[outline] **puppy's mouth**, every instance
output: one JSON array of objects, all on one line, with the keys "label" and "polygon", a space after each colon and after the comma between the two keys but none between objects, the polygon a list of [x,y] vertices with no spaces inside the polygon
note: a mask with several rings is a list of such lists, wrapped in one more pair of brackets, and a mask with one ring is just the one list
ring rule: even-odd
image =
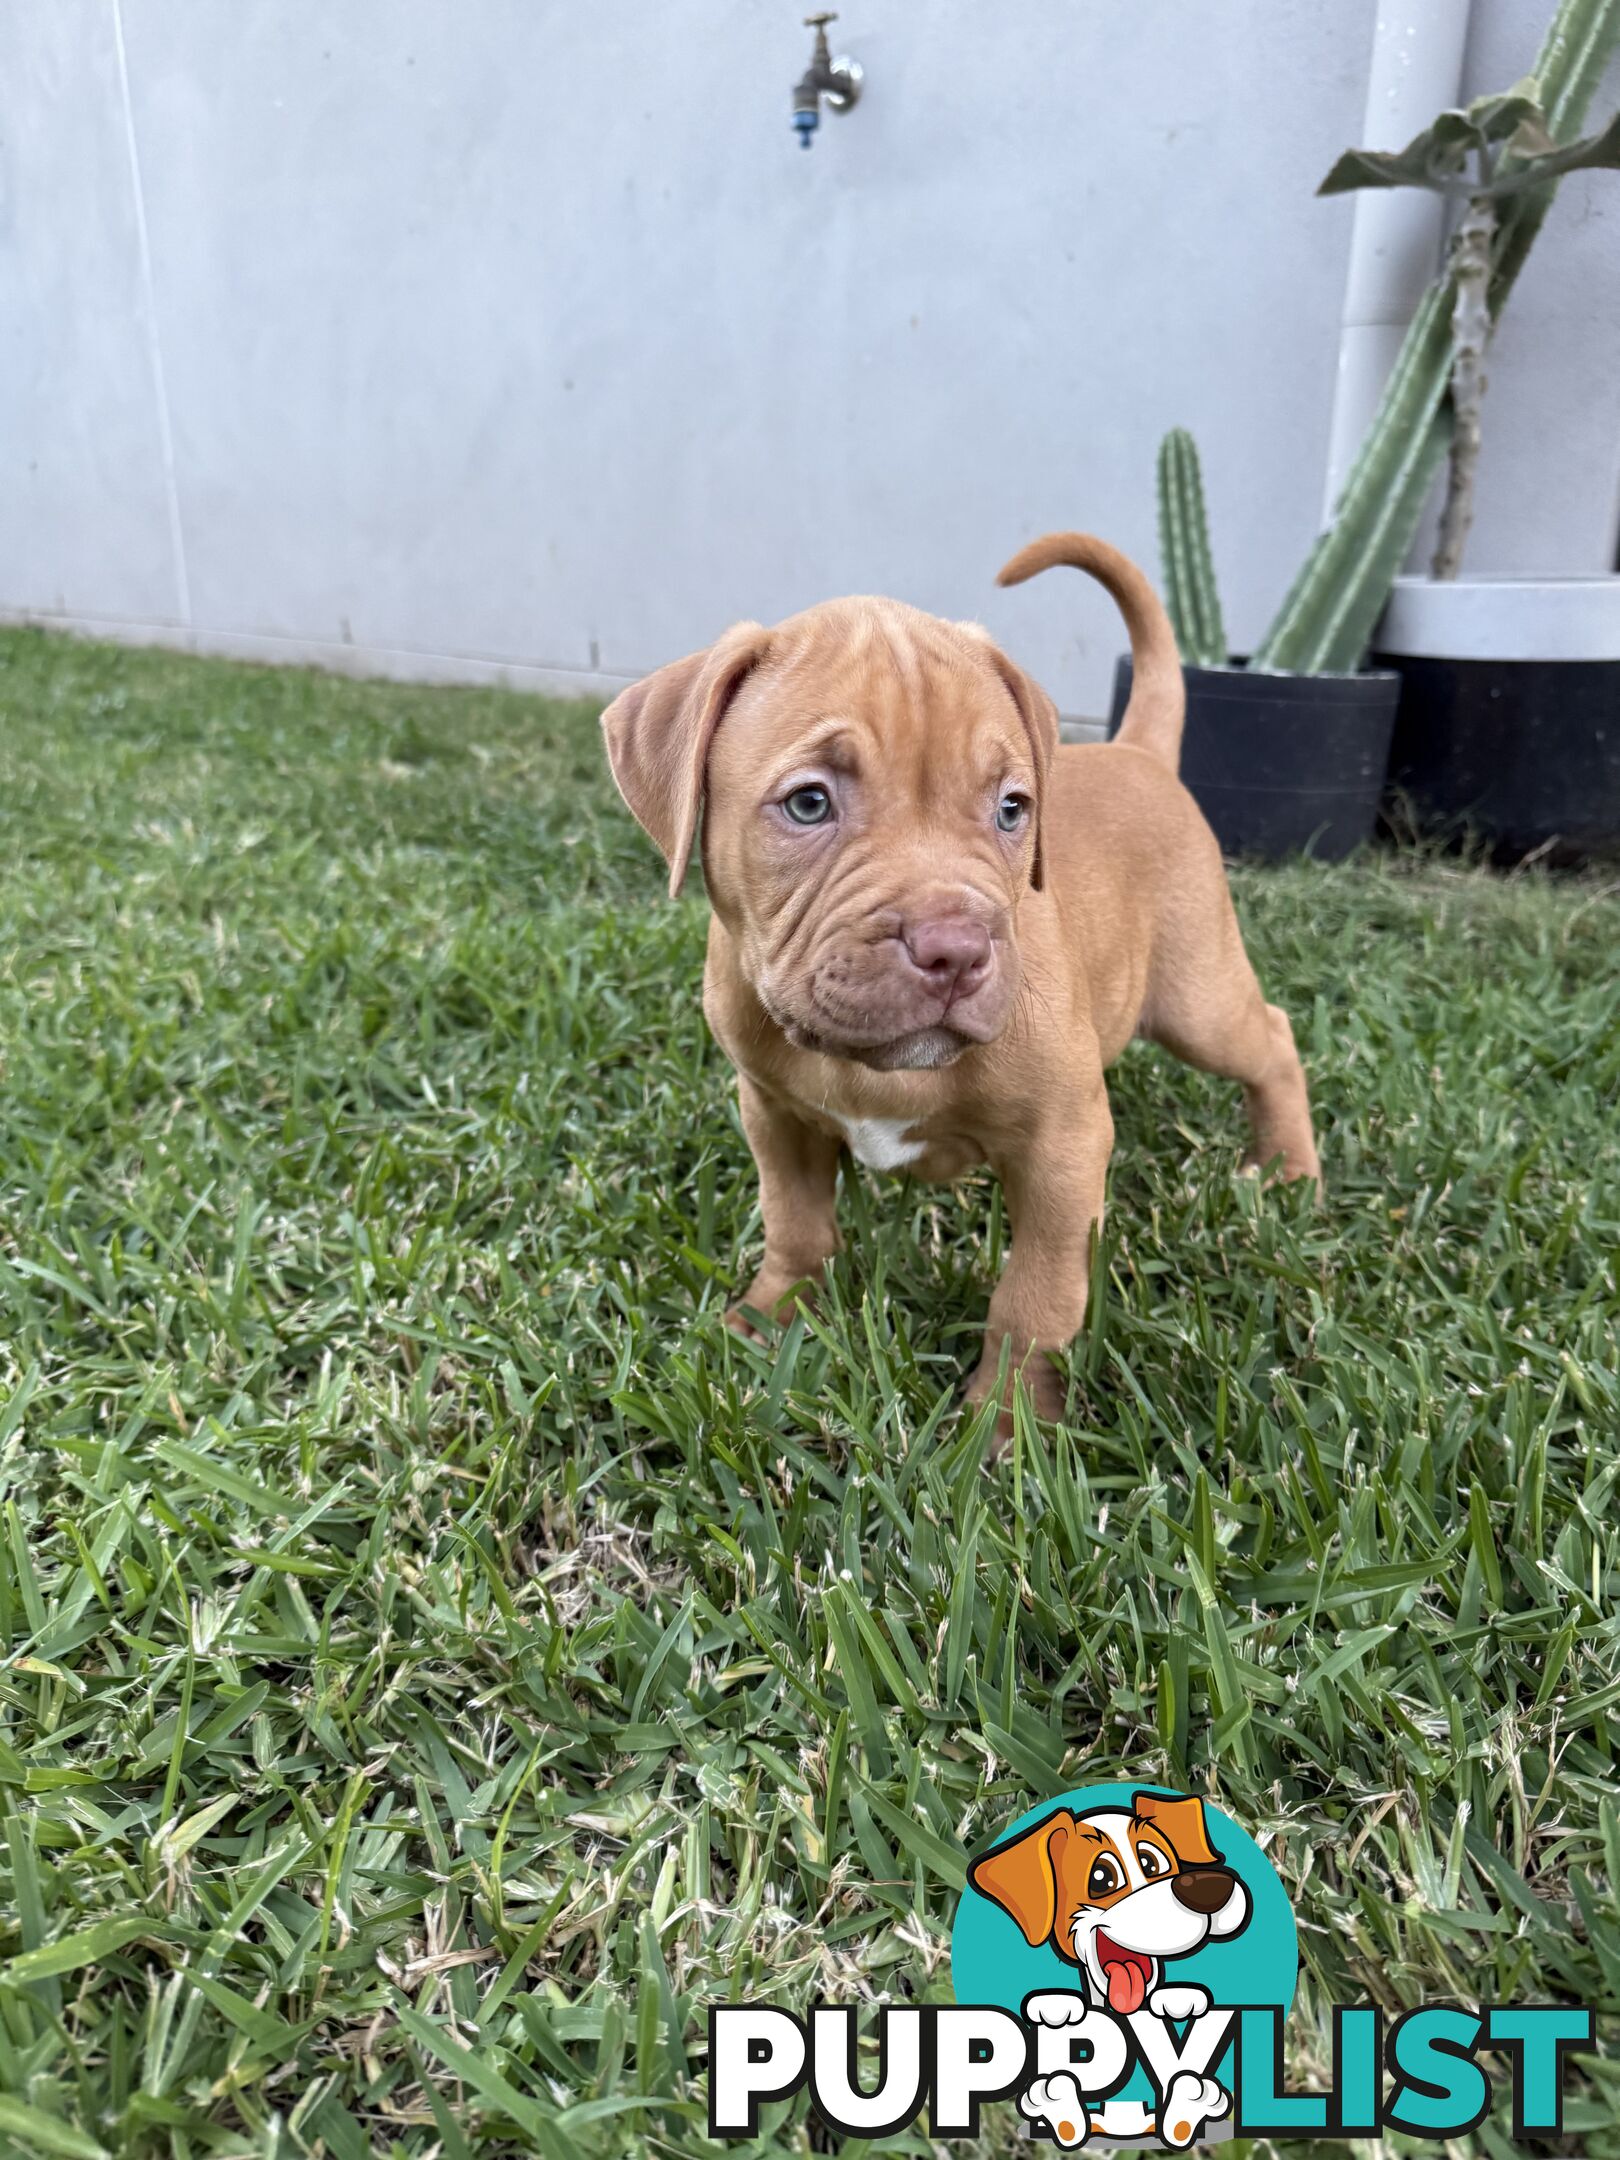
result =
[{"label": "puppy's mouth", "polygon": [[1008,1025],[1020,978],[1015,951],[996,940],[993,960],[959,988],[960,977],[946,984],[926,980],[922,970],[899,964],[899,938],[873,935],[864,945],[828,946],[809,960],[762,959],[749,973],[765,1011],[794,1047],[866,1066],[880,1072],[937,1070],[955,1063],[968,1049],[993,1042]]},{"label": "puppy's mouth", "polygon": [[783,1032],[795,1047],[857,1062],[877,1071],[935,1070],[948,1066],[972,1045],[970,1038],[948,1027],[939,1026],[915,1030],[876,1044],[844,1044],[795,1022],[784,1024]]},{"label": "puppy's mouth", "polygon": [[1153,1960],[1146,1955],[1118,1943],[1104,1931],[1098,1930],[1093,1939],[1093,1947],[1104,1984],[1110,2009],[1126,2017],[1142,2007],[1153,1973]]}]

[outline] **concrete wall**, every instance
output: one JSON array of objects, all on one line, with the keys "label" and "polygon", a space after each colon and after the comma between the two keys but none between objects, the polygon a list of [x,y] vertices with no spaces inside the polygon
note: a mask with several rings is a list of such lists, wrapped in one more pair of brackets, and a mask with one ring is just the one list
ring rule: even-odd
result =
[{"label": "concrete wall", "polygon": [[[877,589],[989,623],[1074,712],[1100,709],[1119,635],[1106,603],[1070,577],[998,596],[992,573],[1020,541],[1052,525],[1087,524],[1153,557],[1152,454],[1166,425],[1190,424],[1202,440],[1233,640],[1258,632],[1317,524],[1351,209],[1312,199],[1321,171],[1361,130],[1373,1],[999,0],[857,1],[834,30],[868,70],[864,102],[800,152],[786,110],[810,42],[788,0],[674,0],[608,9],[511,0],[10,0],[0,19],[0,277],[10,298],[0,350],[0,609],[269,656],[599,687],[692,648],[741,615],[771,619],[832,592]],[[1502,344],[1476,558],[1485,566],[1605,568],[1612,559],[1620,463],[1618,179],[1571,185]],[[1507,82],[1528,63],[1545,0],[1480,0],[1471,74]]]}]

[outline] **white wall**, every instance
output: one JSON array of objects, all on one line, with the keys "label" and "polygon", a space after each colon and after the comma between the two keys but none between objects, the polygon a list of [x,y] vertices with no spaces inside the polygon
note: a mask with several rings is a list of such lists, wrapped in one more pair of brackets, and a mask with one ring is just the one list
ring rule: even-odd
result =
[{"label": "white wall", "polygon": [[[810,41],[790,0],[667,0],[606,9],[511,0],[10,0],[0,19],[0,277],[13,300],[0,353],[0,608],[286,658],[311,652],[424,674],[501,667],[582,686],[636,674],[751,614],[768,620],[832,592],[873,589],[988,622],[1073,711],[1101,709],[1118,634],[1105,603],[1070,577],[999,596],[993,571],[1021,540],[1054,525],[1086,524],[1153,558],[1152,454],[1165,426],[1190,424],[1202,440],[1233,640],[1257,634],[1316,526],[1351,208],[1313,200],[1315,181],[1361,127],[1373,0],[1143,0],[857,1],[833,32],[867,67],[866,98],[801,152],[787,110]],[[1499,360],[1478,555],[1493,568],[1513,558],[1553,396],[1531,298],[1557,317],[1557,395],[1608,415],[1618,399],[1614,177],[1601,175],[1556,211]],[[1598,445],[1564,413],[1567,452],[1524,540],[1541,566],[1605,568],[1613,553],[1620,427]],[[1539,3],[1479,0],[1478,68],[1510,80],[1533,52]]]}]

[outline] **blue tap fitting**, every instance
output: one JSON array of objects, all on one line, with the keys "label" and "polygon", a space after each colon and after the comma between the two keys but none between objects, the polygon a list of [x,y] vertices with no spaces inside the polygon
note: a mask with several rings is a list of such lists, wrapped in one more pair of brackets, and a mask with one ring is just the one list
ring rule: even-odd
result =
[{"label": "blue tap fitting", "polygon": [[819,113],[814,109],[807,110],[797,109],[792,113],[792,125],[799,132],[802,149],[809,150],[812,146],[812,137],[819,124]]}]

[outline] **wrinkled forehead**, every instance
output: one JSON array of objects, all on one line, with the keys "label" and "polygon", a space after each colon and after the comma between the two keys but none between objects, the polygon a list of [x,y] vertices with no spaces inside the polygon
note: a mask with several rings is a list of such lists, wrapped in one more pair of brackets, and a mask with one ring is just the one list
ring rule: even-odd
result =
[{"label": "wrinkled forehead", "polygon": [[710,758],[716,777],[759,773],[811,755],[830,765],[900,777],[908,765],[935,774],[942,765],[978,784],[995,785],[1012,765],[1029,764],[1028,746],[1014,700],[993,659],[994,650],[985,634],[892,602],[853,599],[825,603],[777,626],[762,664],[743,683],[720,728]]}]

